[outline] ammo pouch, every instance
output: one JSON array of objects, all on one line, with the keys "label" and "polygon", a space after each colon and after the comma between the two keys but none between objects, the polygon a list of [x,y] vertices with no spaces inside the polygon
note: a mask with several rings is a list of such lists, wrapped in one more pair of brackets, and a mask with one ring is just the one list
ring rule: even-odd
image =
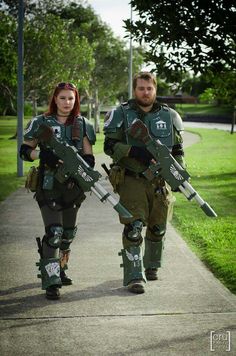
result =
[{"label": "ammo pouch", "polygon": [[163,204],[168,208],[167,221],[171,222],[173,215],[173,210],[176,199],[171,190],[171,187],[160,177],[156,177],[155,179],[156,181],[155,182],[157,187],[156,194],[160,194],[162,197]]},{"label": "ammo pouch", "polygon": [[35,192],[37,188],[39,179],[39,167],[31,166],[33,167],[30,167],[29,171],[28,171],[25,183],[25,187],[28,191]]},{"label": "ammo pouch", "polygon": [[118,186],[124,182],[125,170],[125,169],[117,165],[113,165],[110,170],[109,177],[110,182],[113,187],[115,194],[117,191]]}]

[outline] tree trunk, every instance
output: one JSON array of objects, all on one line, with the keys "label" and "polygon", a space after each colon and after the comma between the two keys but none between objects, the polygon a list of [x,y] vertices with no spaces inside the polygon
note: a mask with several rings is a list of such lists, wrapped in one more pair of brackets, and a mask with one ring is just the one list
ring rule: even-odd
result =
[{"label": "tree trunk", "polygon": [[234,110],[232,118],[231,129],[231,134],[235,133],[234,132],[234,128],[236,119],[236,107],[235,105]]},{"label": "tree trunk", "polygon": [[94,113],[95,127],[95,131],[96,133],[100,133],[100,107],[98,99],[98,89],[95,89],[95,104]]},{"label": "tree trunk", "polygon": [[37,97],[35,96],[33,96],[32,100],[33,110],[33,114],[34,118],[38,113],[37,106]]},{"label": "tree trunk", "polygon": [[87,108],[87,119],[90,120],[91,120],[92,116],[92,103],[89,97]]}]

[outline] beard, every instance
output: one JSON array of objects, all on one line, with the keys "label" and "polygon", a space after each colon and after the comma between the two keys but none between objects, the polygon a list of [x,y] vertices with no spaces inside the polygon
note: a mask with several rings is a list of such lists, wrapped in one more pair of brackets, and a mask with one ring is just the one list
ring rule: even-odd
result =
[{"label": "beard", "polygon": [[152,105],[153,105],[154,101],[155,103],[155,98],[149,98],[151,99],[146,98],[146,100],[138,99],[136,97],[136,101],[139,106],[144,107],[148,107]]}]

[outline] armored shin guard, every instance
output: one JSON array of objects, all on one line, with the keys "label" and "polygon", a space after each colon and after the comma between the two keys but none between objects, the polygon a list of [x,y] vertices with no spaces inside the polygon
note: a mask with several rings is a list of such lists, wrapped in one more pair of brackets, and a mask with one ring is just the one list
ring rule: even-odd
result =
[{"label": "armored shin guard", "polygon": [[61,284],[60,271],[60,261],[58,257],[57,256],[56,249],[54,248],[50,248],[47,244],[43,243],[43,246],[40,237],[37,237],[36,239],[38,247],[38,252],[40,256],[40,260],[35,264],[37,265],[40,272],[41,273],[37,275],[42,281],[42,289],[44,290],[51,286],[54,286],[61,287],[62,283]]},{"label": "armored shin guard", "polygon": [[126,286],[132,281],[137,280],[142,280],[146,283],[146,279],[143,271],[142,250],[140,246],[130,246],[129,248],[123,249],[119,253],[120,256],[122,256],[123,264],[119,265],[124,268],[123,281],[123,285]]},{"label": "armored shin guard", "polygon": [[157,268],[161,267],[162,253],[163,253],[164,243],[163,239],[160,241],[152,241],[146,238],[145,239],[145,251],[143,260],[144,266],[145,269],[156,268]]},{"label": "armored shin guard", "polygon": [[59,259],[57,258],[41,258],[39,262],[35,264],[39,267],[40,274],[38,274],[38,277],[42,279],[42,289],[44,290],[51,286],[54,286],[61,287],[62,283],[61,284],[60,271],[60,266]]}]

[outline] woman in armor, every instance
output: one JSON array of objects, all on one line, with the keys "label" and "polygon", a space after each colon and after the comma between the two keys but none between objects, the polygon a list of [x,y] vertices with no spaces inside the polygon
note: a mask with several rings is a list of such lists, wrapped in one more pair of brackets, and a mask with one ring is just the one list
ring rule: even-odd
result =
[{"label": "woman in armor", "polygon": [[51,299],[58,299],[60,296],[59,288],[63,285],[68,285],[72,284],[72,279],[67,276],[65,272],[68,263],[70,251],[70,245],[75,237],[77,228],[76,225],[77,214],[82,202],[85,198],[85,194],[82,190],[73,180],[69,179],[62,183],[57,180],[55,175],[59,166],[63,163],[44,142],[39,141],[36,134],[41,125],[49,126],[56,138],[64,143],[75,147],[86,162],[93,168],[95,163],[92,147],[96,139],[93,127],[87,119],[80,115],[80,111],[79,94],[77,88],[71,83],[61,82],[54,89],[47,112],[42,115],[34,117],[28,124],[24,134],[24,141],[20,149],[20,157],[26,161],[33,161],[39,159],[39,176],[35,196],[40,209],[45,229],[45,233],[43,237],[40,252],[40,256],[39,269],[41,273],[42,283],[42,289],[46,290],[46,298]]}]

